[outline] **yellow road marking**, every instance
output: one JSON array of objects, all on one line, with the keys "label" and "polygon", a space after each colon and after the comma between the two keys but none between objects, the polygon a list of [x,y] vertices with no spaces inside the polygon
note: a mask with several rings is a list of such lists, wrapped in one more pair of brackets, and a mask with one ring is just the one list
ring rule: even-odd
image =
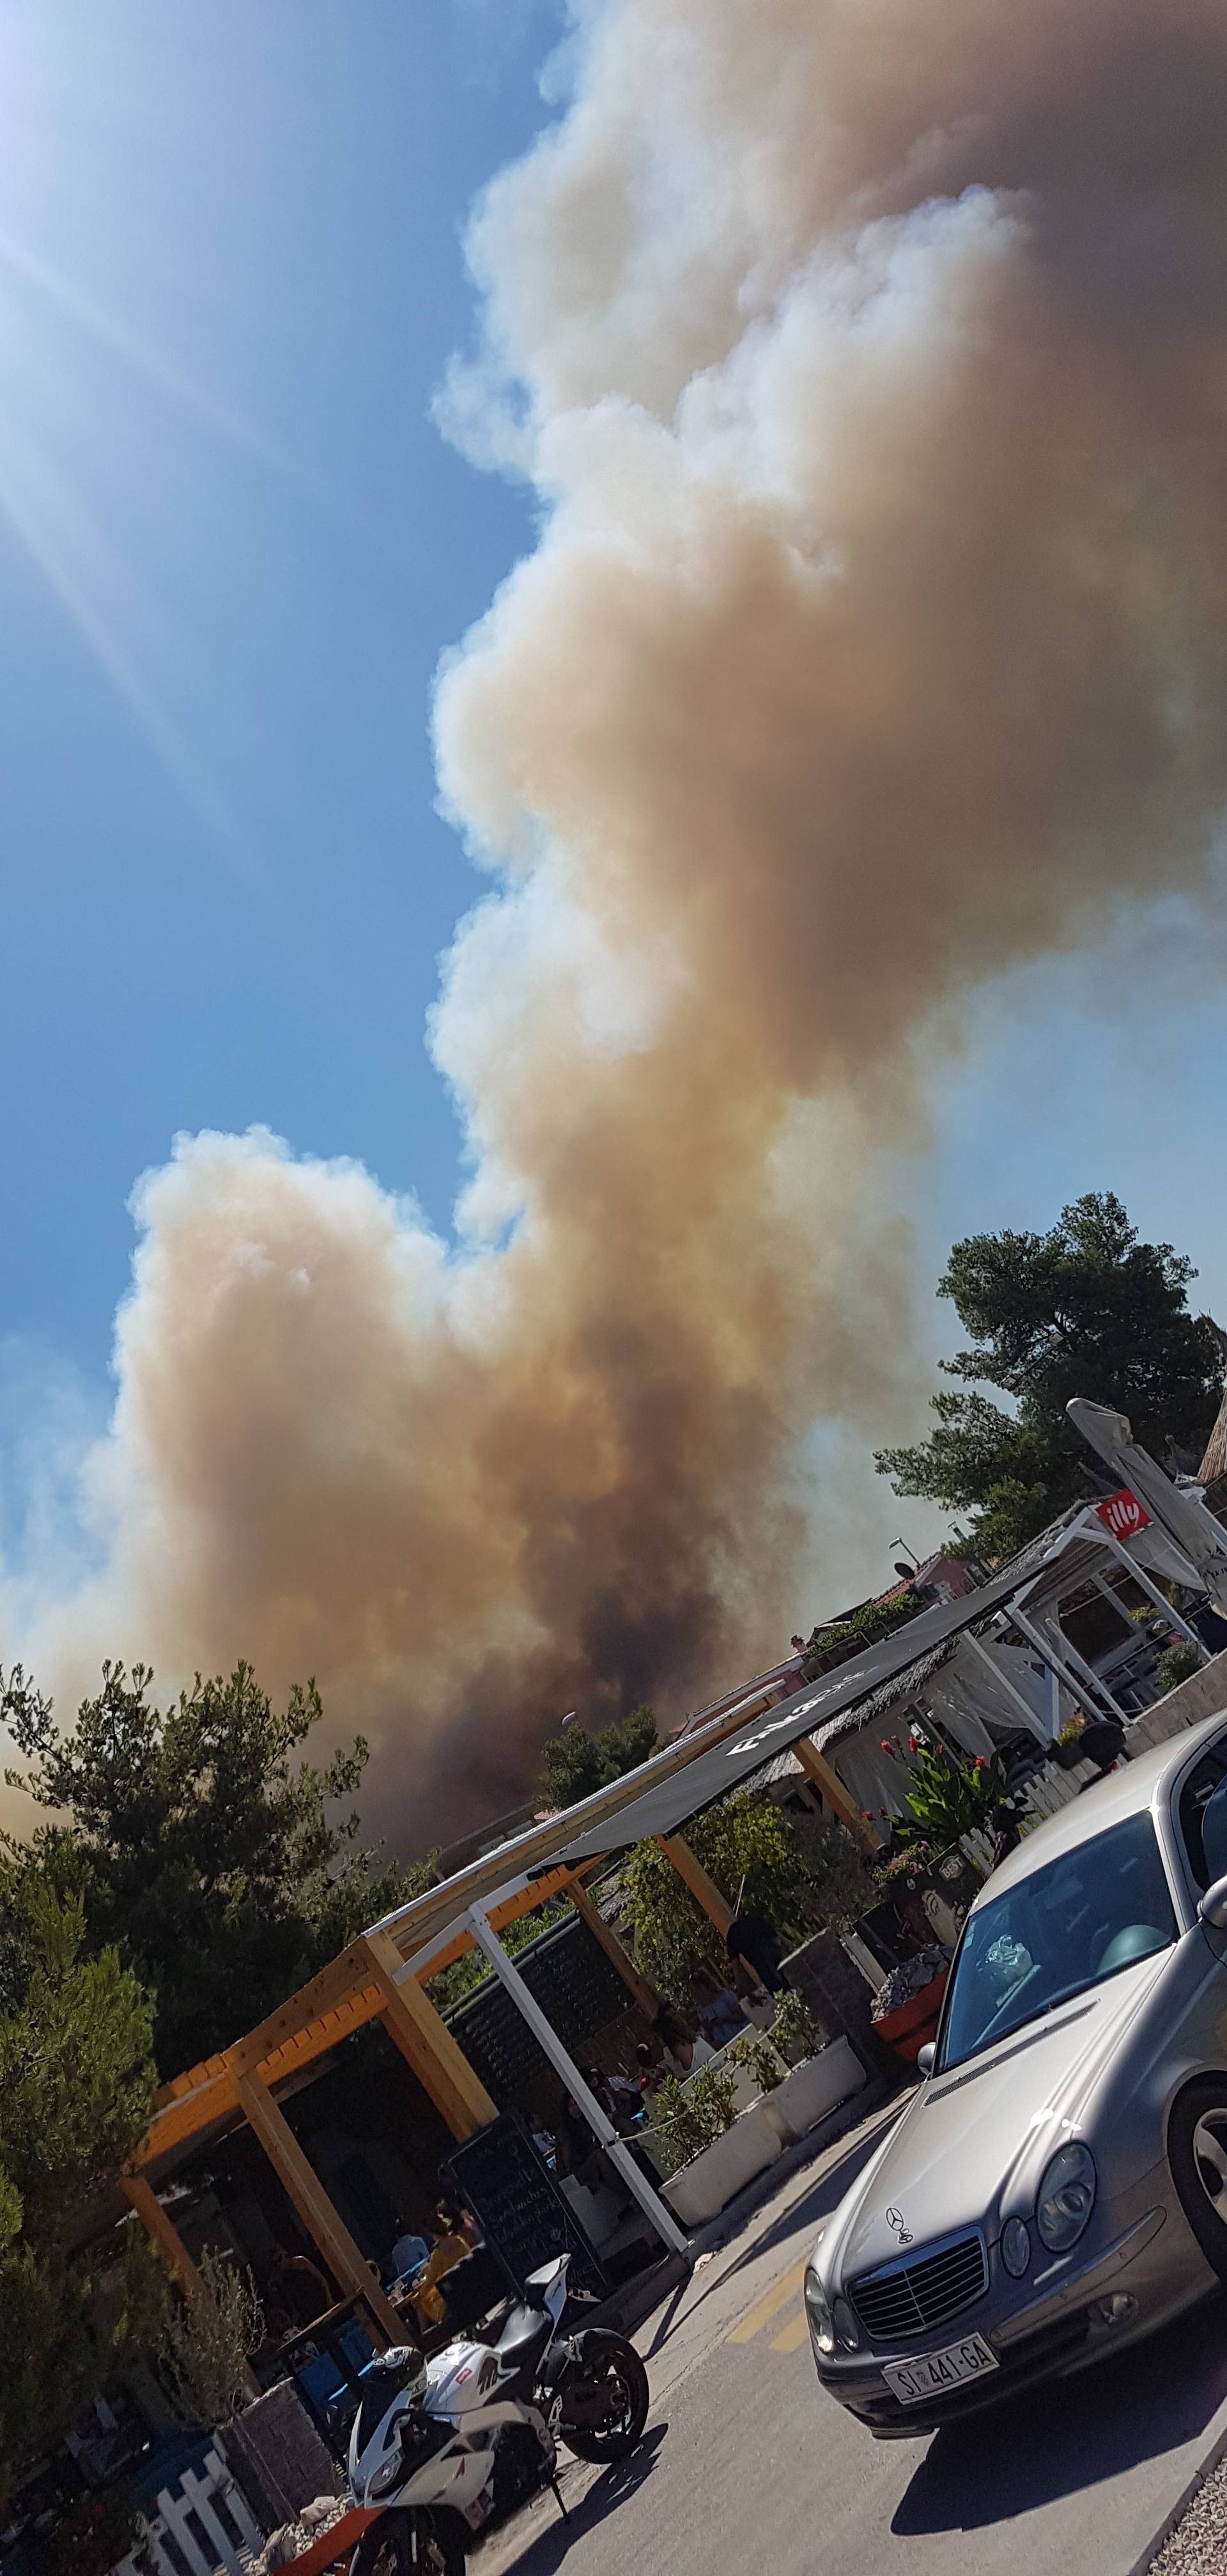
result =
[{"label": "yellow road marking", "polygon": [[800,2290],[808,2258],[804,2258],[788,2270],[733,2329],[727,2339],[731,2344],[743,2344],[754,2338],[761,2330]]},{"label": "yellow road marking", "polygon": [[782,2332],[773,2338],[769,2349],[777,2353],[790,2353],[798,2349],[808,2339],[808,2328],[804,2310],[800,2315],[792,2319]]}]

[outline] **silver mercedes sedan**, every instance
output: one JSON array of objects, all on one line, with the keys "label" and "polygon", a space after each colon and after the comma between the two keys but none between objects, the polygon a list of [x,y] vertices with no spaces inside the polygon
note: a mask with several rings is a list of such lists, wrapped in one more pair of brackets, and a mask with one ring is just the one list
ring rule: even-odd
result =
[{"label": "silver mercedes sedan", "polygon": [[1072,2372],[1158,2328],[1227,2277],[1227,1715],[1216,1717],[1110,1775],[1030,1836],[989,1879],[962,1929],[927,2075],[823,2232],[807,2266],[804,2300],[821,2383],[880,2439],[926,2433],[1036,2381]]}]

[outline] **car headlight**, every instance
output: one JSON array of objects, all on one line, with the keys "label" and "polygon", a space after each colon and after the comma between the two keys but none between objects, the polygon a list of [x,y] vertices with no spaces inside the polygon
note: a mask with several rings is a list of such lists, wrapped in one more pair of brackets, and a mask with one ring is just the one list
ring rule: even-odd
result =
[{"label": "car headlight", "polygon": [[1083,2234],[1093,2210],[1097,2184],[1096,2170],[1090,2150],[1081,2141],[1070,2141],[1053,2156],[1043,2177],[1037,2201],[1036,2224],[1042,2241],[1049,2250],[1059,2254],[1071,2248]]},{"label": "car headlight", "polygon": [[836,2342],[835,2324],[831,2306],[817,2272],[808,2268],[804,2280],[804,2300],[812,2332],[819,2349],[825,2353],[834,2353]]}]

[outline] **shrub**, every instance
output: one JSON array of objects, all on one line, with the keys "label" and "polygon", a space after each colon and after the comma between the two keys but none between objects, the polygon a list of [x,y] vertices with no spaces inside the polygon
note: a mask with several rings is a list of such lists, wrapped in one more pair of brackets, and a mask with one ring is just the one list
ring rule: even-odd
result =
[{"label": "shrub", "polygon": [[745,2070],[764,2094],[777,2088],[788,2069],[773,2043],[774,2039],[750,2027],[729,2046],[727,2062]]},{"label": "shrub", "polygon": [[778,1998],[770,2033],[771,2045],[792,2065],[799,2064],[817,2051],[825,2035],[816,2021],[805,1998],[793,1988],[785,1988]]},{"label": "shrub", "polygon": [[232,2419],[245,2392],[248,2358],[263,2334],[263,2316],[249,2274],[237,2271],[213,2251],[205,2251],[200,2264],[197,2287],[190,2298],[179,2296],[167,2315],[158,2353],[172,2402],[184,2423],[210,2432]]},{"label": "shrub", "polygon": [[1165,1651],[1158,1664],[1158,1677],[1163,1692],[1173,1689],[1201,1669],[1202,1660],[1197,1650],[1186,1639],[1180,1639]]},{"label": "shrub", "polygon": [[730,2127],[735,2117],[735,2078],[724,2067],[712,2063],[696,2071],[684,2085],[669,2076],[661,2082],[655,2098],[653,2126],[673,2171],[691,2161]]}]

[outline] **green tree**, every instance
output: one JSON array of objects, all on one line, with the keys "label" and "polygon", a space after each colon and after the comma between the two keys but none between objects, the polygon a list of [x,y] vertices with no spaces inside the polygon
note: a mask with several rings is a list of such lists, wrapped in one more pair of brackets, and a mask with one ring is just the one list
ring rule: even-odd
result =
[{"label": "green tree", "polygon": [[295,1686],[279,1712],[244,1663],[227,1679],[200,1680],[167,1709],[154,1704],[148,1668],[105,1664],[100,1694],[83,1702],[70,1732],[58,1732],[51,1705],[18,1668],[0,1682],[0,1714],[29,1767],[6,1775],[50,1815],[28,1844],[0,1840],[0,1924],[20,1951],[23,1888],[32,1873],[80,1900],[90,1949],[113,1945],[156,1995],[155,2046],[159,2067],[168,2078],[234,2040],[339,1951],[362,1928],[426,1881],[429,1863],[410,1874],[388,1868],[358,1840],[358,1813],[344,1805],[359,1789],[369,1750],[360,1737],[322,1768],[294,1758],[323,1713],[315,1685]]},{"label": "green tree", "polygon": [[538,1783],[541,1796],[550,1809],[562,1810],[639,1766],[655,1750],[657,1742],[656,1720],[650,1706],[640,1704],[626,1718],[590,1736],[577,1724],[567,1727],[544,1745]]},{"label": "green tree", "polygon": [[[728,1903],[761,1913],[788,1937],[799,1941],[819,1923],[846,1923],[873,1901],[872,1883],[849,1837],[836,1825],[799,1829],[795,1821],[766,1799],[743,1787],[692,1819],[685,1828],[686,1840]],[[722,1941],[656,1842],[649,1840],[635,1845],[625,1864],[624,1884],[638,1967],[659,1992],[682,1998],[698,1966],[727,1968]]]},{"label": "green tree", "polygon": [[968,1387],[992,1386],[1011,1401],[1010,1412],[981,1392],[940,1391],[931,1401],[936,1427],[924,1443],[878,1452],[875,1463],[900,1496],[921,1496],[969,1515],[976,1546],[994,1560],[1007,1557],[1063,1509],[1095,1490],[1089,1455],[1064,1414],[1067,1399],[1079,1394],[1129,1415],[1137,1439],[1162,1460],[1199,1456],[1218,1408],[1224,1359],[1215,1326],[1190,1312],[1186,1296],[1194,1266],[1169,1245],[1143,1243],[1113,1193],[1091,1193],[1068,1205],[1048,1234],[1006,1232],[969,1237],[955,1244],[938,1293],[952,1302],[972,1345],[941,1366]]},{"label": "green tree", "polygon": [[22,1885],[20,1926],[9,1928],[5,1966],[6,2008],[0,2015],[0,2442],[0,2508],[21,2474],[60,2439],[85,2399],[103,2385],[124,2355],[147,2338],[163,2294],[162,2277],[138,2228],[126,2230],[117,2307],[110,2279],[110,2323],[100,2323],[104,2274],[99,2256],[79,2247],[83,2212],[128,2156],[148,2121],[156,2079],[151,2055],[151,2000],[110,1947],[93,1959],[81,1956],[84,1926],[81,1899],[62,1898],[46,1879],[31,1871]]}]

